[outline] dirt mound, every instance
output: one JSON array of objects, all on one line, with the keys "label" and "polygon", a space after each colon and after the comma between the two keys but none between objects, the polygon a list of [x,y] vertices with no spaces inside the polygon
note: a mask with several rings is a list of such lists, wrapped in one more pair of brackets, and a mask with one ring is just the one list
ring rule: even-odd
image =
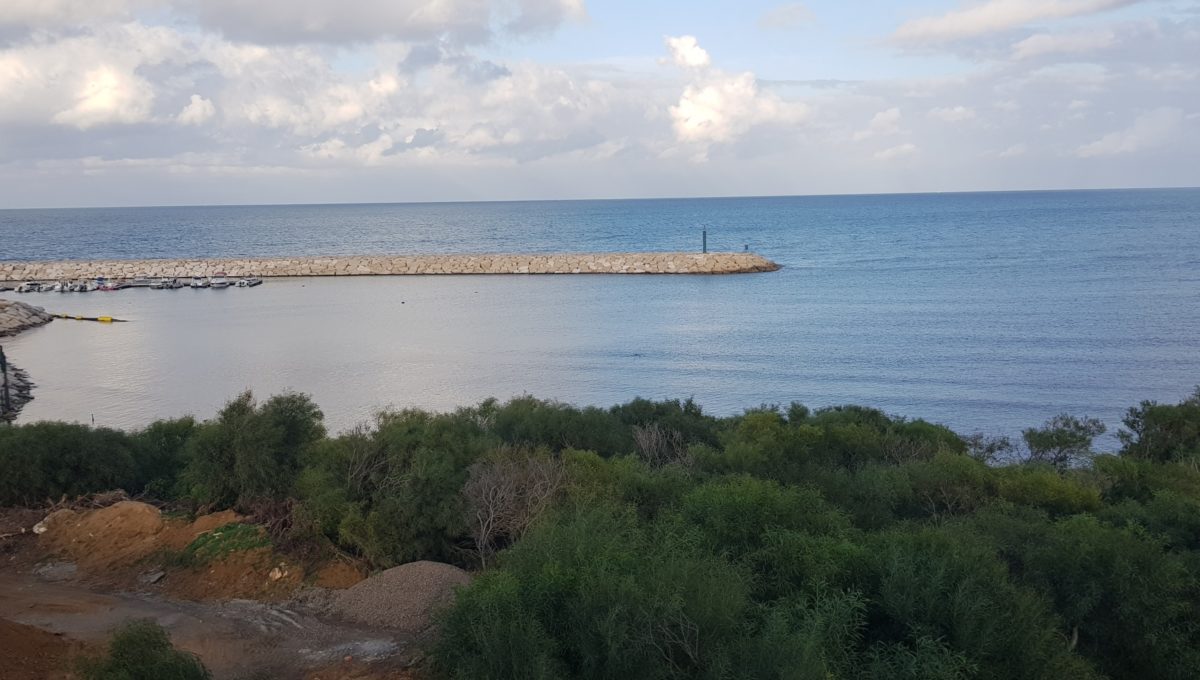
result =
[{"label": "dirt mound", "polygon": [[278,561],[270,549],[262,548],[231,553],[202,566],[172,570],[161,582],[164,591],[172,597],[196,601],[247,599],[268,602],[287,600],[303,582],[304,571],[299,567]]},{"label": "dirt mound", "polygon": [[332,561],[316,571],[312,582],[313,586],[334,590],[341,590],[349,588],[359,583],[365,579],[364,573],[358,568],[342,561]]},{"label": "dirt mound", "polygon": [[123,501],[110,506],[81,514],[71,510],[55,511],[42,522],[46,530],[42,537],[44,544],[50,551],[75,561],[83,570],[95,572],[132,564],[145,558],[158,549],[157,535],[164,529],[164,522],[159,509],[146,504],[132,501]]},{"label": "dirt mound", "polygon": [[454,589],[469,583],[471,578],[468,573],[454,566],[430,561],[419,561],[392,568],[366,579],[350,588],[333,594],[330,603],[331,613],[348,620],[374,626],[385,627],[412,634],[418,634],[428,629],[434,612],[452,601]]},{"label": "dirt mound", "polygon": [[74,676],[70,672],[75,658],[83,650],[83,645],[35,628],[0,619],[0,675],[7,680],[65,680]]}]

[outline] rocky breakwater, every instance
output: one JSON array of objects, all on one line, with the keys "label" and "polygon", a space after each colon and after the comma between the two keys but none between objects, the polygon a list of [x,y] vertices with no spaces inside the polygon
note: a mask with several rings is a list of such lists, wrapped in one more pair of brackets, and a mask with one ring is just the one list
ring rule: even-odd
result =
[{"label": "rocky breakwater", "polygon": [[[12,420],[26,403],[32,399],[31,392],[33,385],[26,373],[6,361],[3,373],[0,377],[0,421]],[[0,338],[15,335],[21,331],[48,323],[53,317],[41,308],[17,302],[0,299]]]},{"label": "rocky breakwater", "polygon": [[53,317],[42,308],[29,305],[24,303],[0,299],[0,337],[11,336],[25,330],[39,326],[51,321]]},{"label": "rocky breakwater", "polygon": [[512,254],[391,256],[345,256],[278,258],[236,258],[218,259],[0,262],[0,281],[89,279],[99,277],[115,278],[212,276],[218,272],[233,277],[250,276],[271,277],[342,276],[533,274],[734,274],[776,271],[780,266],[756,253],[614,253]]}]

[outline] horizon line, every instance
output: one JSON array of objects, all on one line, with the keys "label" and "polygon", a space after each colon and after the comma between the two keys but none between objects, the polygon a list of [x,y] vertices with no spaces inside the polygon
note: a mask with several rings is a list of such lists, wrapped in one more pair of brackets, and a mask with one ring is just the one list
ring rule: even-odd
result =
[{"label": "horizon line", "polygon": [[1161,191],[1198,190],[1200,186],[1179,185],[1173,186],[1138,187],[1005,189],[927,191],[855,192],[803,194],[742,194],[698,196],[657,196],[635,197],[493,199],[465,200],[393,201],[266,203],[178,203],[123,205],[86,205],[50,206],[0,207],[0,211],[151,209],[170,208],[214,208],[392,206],[541,203],[644,201],[761,199],[827,198],[842,197],[925,196],[952,195],[1048,193],[1073,193],[1127,191]]}]

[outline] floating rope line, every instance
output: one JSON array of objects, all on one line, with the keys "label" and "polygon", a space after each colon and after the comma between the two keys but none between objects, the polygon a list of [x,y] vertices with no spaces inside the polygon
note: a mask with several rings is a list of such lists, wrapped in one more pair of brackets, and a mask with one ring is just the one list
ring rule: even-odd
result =
[{"label": "floating rope line", "polygon": [[120,323],[127,322],[127,320],[114,318],[110,316],[84,317],[84,316],[61,314],[52,314],[53,317],[61,319],[86,321],[90,321],[104,323]]}]

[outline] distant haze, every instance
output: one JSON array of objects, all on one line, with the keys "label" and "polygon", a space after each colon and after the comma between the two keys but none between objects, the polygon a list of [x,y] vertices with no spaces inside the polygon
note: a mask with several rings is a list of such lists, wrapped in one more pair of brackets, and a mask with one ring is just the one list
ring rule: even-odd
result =
[{"label": "distant haze", "polygon": [[663,2],[548,0],[5,0],[0,5],[0,207],[480,200],[900,192],[1200,185],[1200,3],[1183,0],[999,0]]}]

